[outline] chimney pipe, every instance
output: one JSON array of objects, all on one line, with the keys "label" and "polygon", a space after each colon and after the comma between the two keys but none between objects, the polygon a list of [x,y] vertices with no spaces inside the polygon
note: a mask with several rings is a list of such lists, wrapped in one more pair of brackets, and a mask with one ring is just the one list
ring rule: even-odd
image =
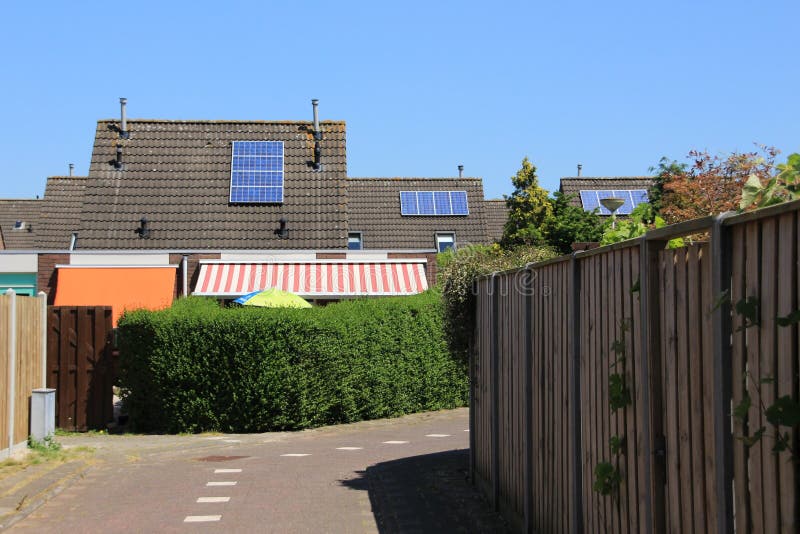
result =
[{"label": "chimney pipe", "polygon": [[126,139],[129,137],[129,133],[127,129],[127,124],[126,109],[127,99],[123,97],[120,98],[121,114],[121,121],[120,132],[119,134],[120,138]]},{"label": "chimney pipe", "polygon": [[582,164],[577,164],[577,177],[579,177],[581,176]]},{"label": "chimney pipe", "polygon": [[460,178],[464,177],[463,176],[464,165],[458,165],[459,177]]},{"label": "chimney pipe", "polygon": [[69,175],[71,178],[74,174],[74,165],[73,163],[69,163]]},{"label": "chimney pipe", "polygon": [[315,140],[321,140],[322,136],[322,133],[320,129],[318,115],[318,105],[319,99],[312,99],[313,115],[313,131]]},{"label": "chimney pipe", "polygon": [[320,142],[322,138],[322,133],[320,129],[318,115],[318,99],[312,99],[313,115],[313,128],[314,148],[314,160],[312,166],[314,170],[321,170],[321,149]]}]

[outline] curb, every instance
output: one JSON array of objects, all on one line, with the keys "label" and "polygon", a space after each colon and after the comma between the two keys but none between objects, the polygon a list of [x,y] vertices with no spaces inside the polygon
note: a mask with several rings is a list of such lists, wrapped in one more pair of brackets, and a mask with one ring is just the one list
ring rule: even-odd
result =
[{"label": "curb", "polygon": [[[93,466],[88,462],[84,461],[80,461],[72,471],[51,483],[32,497],[28,499],[28,495],[23,495],[20,501],[20,505],[17,510],[6,515],[0,517],[0,531],[6,530],[16,523],[23,519],[74,483],[78,478],[82,478],[85,474]],[[16,494],[24,493],[24,488]]]}]

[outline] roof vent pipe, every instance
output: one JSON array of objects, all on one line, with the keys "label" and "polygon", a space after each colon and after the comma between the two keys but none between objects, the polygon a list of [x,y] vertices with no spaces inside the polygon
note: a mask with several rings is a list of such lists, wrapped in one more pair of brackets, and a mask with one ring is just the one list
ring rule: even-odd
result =
[{"label": "roof vent pipe", "polygon": [[577,164],[577,177],[579,177],[581,176],[582,164]]},{"label": "roof vent pipe", "polygon": [[74,165],[73,163],[69,163],[69,175],[71,178],[74,174]]},{"label": "roof vent pipe", "polygon": [[314,160],[312,165],[314,170],[321,170],[321,149],[320,142],[322,138],[322,133],[320,129],[318,115],[318,99],[312,99],[313,115],[313,127],[314,149]]},{"label": "roof vent pipe", "polygon": [[464,165],[458,165],[459,176],[458,174],[459,179],[463,178],[463,175]]},{"label": "roof vent pipe", "polygon": [[123,97],[120,98],[121,114],[121,123],[120,130],[119,134],[120,138],[126,139],[129,137],[129,133],[127,129],[127,124],[126,109],[127,99]]},{"label": "roof vent pipe", "polygon": [[71,235],[69,250],[72,251],[76,249],[77,239],[78,235],[77,232],[73,232]]},{"label": "roof vent pipe", "polygon": [[123,165],[122,158],[122,148],[121,144],[117,144],[116,149],[116,158],[114,162],[114,167],[119,170],[122,169]]}]

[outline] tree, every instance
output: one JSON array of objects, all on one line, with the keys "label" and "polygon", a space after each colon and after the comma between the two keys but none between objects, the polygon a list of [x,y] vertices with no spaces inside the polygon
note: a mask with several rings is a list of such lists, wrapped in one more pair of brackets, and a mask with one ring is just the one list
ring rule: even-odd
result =
[{"label": "tree", "polygon": [[543,225],[543,232],[547,244],[557,250],[559,254],[568,254],[572,252],[572,244],[576,242],[595,242],[600,240],[603,234],[603,222],[596,211],[587,211],[579,206],[572,205],[571,201],[574,195],[565,195],[560,192],[555,192],[554,197],[551,201],[552,209],[552,215],[546,219]]},{"label": "tree", "polygon": [[509,214],[504,229],[504,233],[500,243],[503,248],[513,248],[520,245],[542,245],[546,242],[542,228],[543,224],[552,214],[552,206],[548,196],[548,191],[539,186],[535,166],[525,157],[522,162],[522,167],[511,180],[514,187],[512,194],[506,198],[506,204],[509,209]]},{"label": "tree", "polygon": [[774,175],[774,161],[779,151],[773,147],[761,146],[757,151],[746,153],[732,153],[726,157],[712,156],[704,151],[690,151],[689,157],[695,159],[689,170],[668,166],[663,169],[663,196],[661,200],[661,214],[669,224],[737,209],[740,203],[742,190],[749,177],[754,174],[762,183],[767,183]]},{"label": "tree", "polygon": [[664,185],[668,178],[672,176],[683,176],[687,171],[687,165],[670,159],[666,157],[662,157],[657,166],[648,168],[650,172],[655,172],[654,179],[654,184],[648,192],[648,202],[656,214],[660,213],[662,206],[662,200],[664,192]]}]

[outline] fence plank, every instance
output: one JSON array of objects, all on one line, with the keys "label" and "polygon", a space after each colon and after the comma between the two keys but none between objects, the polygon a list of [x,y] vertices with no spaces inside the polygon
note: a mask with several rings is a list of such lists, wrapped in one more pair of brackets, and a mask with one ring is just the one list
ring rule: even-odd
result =
[{"label": "fence plank", "polygon": [[[797,297],[799,269],[797,240],[800,234],[796,234],[795,213],[781,215],[778,224],[778,257],[777,278],[780,282],[778,289],[777,316],[785,317],[800,307]],[[776,387],[778,397],[789,396],[797,399],[793,382],[798,370],[792,357],[800,352],[798,345],[798,326],[778,327],[777,338],[777,350],[778,362]],[[799,528],[797,513],[797,480],[795,474],[797,467],[792,468],[791,455],[790,451],[785,451],[778,454],[780,506],[780,532],[792,532]],[[788,432],[790,445],[797,440],[796,430],[783,427],[780,432]]]},{"label": "fence plank", "polygon": [[[750,397],[753,401],[748,414],[748,429],[750,436],[763,425],[759,401],[759,395],[757,386],[761,378],[759,339],[758,328],[754,326],[744,330],[747,350],[747,367],[749,374],[747,381],[747,390]],[[754,533],[764,533],[764,518],[762,450],[763,442],[759,442],[749,449],[750,467],[750,488],[751,506],[753,522],[752,527]],[[760,224],[758,220],[746,225],[746,289],[743,298],[752,297],[756,299],[760,298],[759,260],[758,256],[760,248]]]},{"label": "fence plank", "polygon": [[702,441],[702,468],[704,475],[704,505],[706,524],[699,532],[712,532],[716,527],[717,522],[716,509],[716,486],[714,424],[714,400],[713,396],[714,372],[714,358],[712,314],[714,306],[714,298],[712,289],[710,247],[706,244],[701,247],[698,255],[699,265],[699,286],[698,291],[701,296],[701,300],[698,311],[701,328],[698,333],[702,336],[701,347],[701,381],[702,423],[703,434]]},{"label": "fence plank", "polygon": [[[776,380],[776,325],[775,320],[777,309],[776,281],[777,277],[777,230],[775,218],[762,220],[761,234],[761,289],[760,294],[761,312],[760,341],[759,354],[761,379]],[[772,429],[768,427],[768,431],[763,438],[762,452],[764,520],[764,532],[777,532],[780,514],[777,487],[777,457],[772,451],[775,444]],[[760,399],[767,408],[775,402],[775,382],[768,381],[760,384]]]},{"label": "fence plank", "polygon": [[690,447],[692,480],[696,481],[693,485],[693,510],[694,532],[701,533],[706,532],[706,498],[705,483],[707,479],[705,471],[705,446],[703,393],[704,389],[703,363],[712,357],[702,351],[703,321],[701,275],[701,262],[702,254],[699,246],[690,246],[687,251],[687,263],[686,298],[688,306],[686,313],[687,324],[689,396],[690,405],[689,410],[691,438]]},{"label": "fence plank", "polygon": [[[678,468],[679,478],[675,480],[676,485],[679,481],[693,480],[692,467],[692,443],[690,411],[690,393],[688,339],[688,326],[687,261],[687,248],[681,248],[674,251],[676,272],[675,283],[675,293],[676,303],[674,316],[676,337],[675,344],[676,351],[669,356],[676,358],[677,382],[676,396],[678,403],[677,419],[678,423],[678,442],[679,450],[675,451],[678,455]],[[681,486],[679,490],[680,496],[680,527],[683,532],[692,532],[693,502],[693,484]]]},{"label": "fence plank", "polygon": [[[733,445],[734,467],[734,514],[737,527],[742,532],[750,532],[751,522],[748,476],[749,452],[741,439],[735,439]],[[734,407],[741,403],[747,391],[745,378],[746,364],[748,358],[743,317],[737,313],[732,315],[732,399]],[[743,298],[746,292],[745,280],[747,247],[745,245],[746,236],[744,226],[740,225],[731,228],[732,258],[731,270],[732,276],[732,284],[730,292],[730,304],[734,303]],[[732,423],[734,438],[741,438],[749,434],[746,421],[734,417]],[[721,298],[718,294],[714,298]]]}]

